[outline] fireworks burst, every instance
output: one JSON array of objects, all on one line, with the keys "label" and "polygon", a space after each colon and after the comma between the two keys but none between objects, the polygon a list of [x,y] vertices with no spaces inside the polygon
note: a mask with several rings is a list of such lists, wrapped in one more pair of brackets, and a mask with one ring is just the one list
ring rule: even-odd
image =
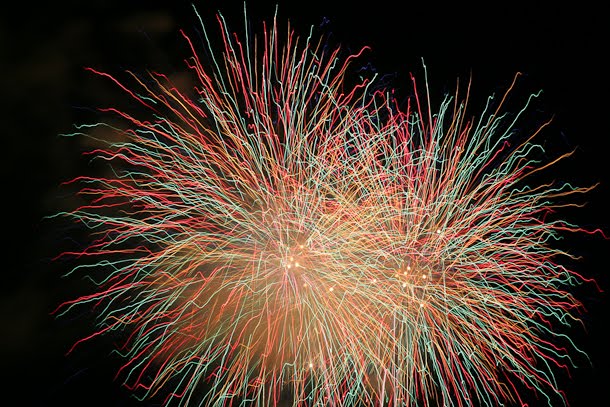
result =
[{"label": "fireworks burst", "polygon": [[180,90],[167,76],[154,72],[145,77],[127,72],[130,85],[108,74],[90,70],[111,80],[141,107],[138,116],[115,108],[106,108],[126,125],[119,128],[104,123],[82,126],[76,134],[92,137],[103,127],[121,136],[90,153],[111,165],[112,174],[105,177],[78,177],[72,181],[87,204],[59,215],[85,225],[94,238],[85,250],[63,253],[80,260],[69,274],[86,273],[100,288],[59,306],[59,316],[79,307],[95,307],[100,328],[82,341],[111,332],[127,332],[119,351],[126,359],[119,372],[128,387],[144,398],[162,393],[164,402],[182,405],[238,405],[246,399],[259,406],[283,405],[490,405],[523,400],[517,389],[523,386],[549,400],[562,395],[553,371],[569,369],[572,352],[583,353],[557,328],[577,322],[583,306],[568,290],[586,280],[556,261],[567,254],[551,245],[561,232],[583,230],[551,216],[563,197],[587,191],[567,185],[528,185],[534,174],[557,162],[540,163],[533,158],[542,148],[533,142],[543,125],[515,143],[516,125],[537,95],[532,95],[515,115],[501,112],[512,85],[502,98],[491,97],[478,118],[467,115],[468,93],[447,95],[437,110],[416,91],[407,106],[399,106],[388,91],[374,90],[369,80],[350,87],[345,76],[355,55],[344,58],[338,49],[329,52],[322,41],[297,37],[291,30],[282,41],[275,20],[259,39],[232,35],[220,14],[218,19],[224,46],[218,55],[204,29],[209,61],[202,62],[196,44],[183,32],[192,54],[186,63],[197,81],[193,90]]}]

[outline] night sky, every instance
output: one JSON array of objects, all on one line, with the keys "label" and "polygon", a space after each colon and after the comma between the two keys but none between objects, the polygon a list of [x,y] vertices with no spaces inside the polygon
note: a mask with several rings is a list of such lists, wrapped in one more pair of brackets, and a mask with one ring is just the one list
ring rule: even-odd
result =
[{"label": "night sky", "polygon": [[[113,376],[121,360],[108,354],[113,338],[85,344],[68,356],[64,355],[75,341],[89,331],[87,314],[57,321],[50,313],[64,300],[71,298],[79,283],[61,278],[62,266],[51,260],[65,244],[65,232],[42,218],[75,203],[58,185],[84,170],[87,164],[80,154],[84,147],[77,140],[61,138],[59,134],[73,131],[73,125],[92,118],[94,108],[109,105],[122,95],[108,82],[82,69],[86,66],[117,74],[126,69],[142,72],[149,69],[167,73],[183,72],[188,51],[178,29],[194,34],[199,28],[190,2],[58,2],[36,5],[26,1],[14,4],[15,10],[3,13],[0,28],[0,46],[2,66],[3,182],[5,259],[0,295],[1,326],[0,345],[3,399],[12,398],[15,406],[111,406],[156,405],[136,402]],[[536,2],[526,5],[510,2],[481,10],[476,3],[455,2],[450,8],[438,5],[380,0],[358,7],[357,2],[305,1],[279,1],[278,21],[281,28],[288,19],[295,30],[305,36],[311,25],[345,50],[356,52],[365,45],[371,48],[360,60],[363,76],[374,72],[398,93],[398,99],[410,96],[409,73],[423,81],[422,57],[426,65],[432,99],[439,102],[444,94],[472,77],[473,104],[482,103],[489,94],[505,91],[518,71],[523,74],[515,94],[524,100],[531,92],[544,91],[534,113],[543,118],[555,118],[544,134],[550,156],[574,150],[575,154],[555,170],[555,179],[581,186],[601,184],[585,197],[586,208],[566,210],[566,217],[587,228],[603,228],[610,236],[610,216],[606,209],[610,188],[607,146],[610,135],[608,128],[609,96],[607,55],[609,48],[607,15],[600,7],[581,1],[564,5]],[[584,317],[585,328],[570,332],[579,346],[589,354],[592,366],[578,357],[579,367],[571,370],[572,378],[557,374],[571,406],[609,405],[610,368],[608,322],[610,280],[606,260],[610,244],[601,237],[577,236],[560,243],[584,259],[573,266],[582,275],[596,279],[603,292],[588,288],[578,292],[589,311]],[[243,1],[196,1],[197,9],[212,31],[217,27],[214,16],[219,9],[231,27],[243,28]],[[272,20],[276,2],[260,1],[247,6],[253,30],[259,30],[261,20]],[[532,400],[531,406],[546,405]]]}]

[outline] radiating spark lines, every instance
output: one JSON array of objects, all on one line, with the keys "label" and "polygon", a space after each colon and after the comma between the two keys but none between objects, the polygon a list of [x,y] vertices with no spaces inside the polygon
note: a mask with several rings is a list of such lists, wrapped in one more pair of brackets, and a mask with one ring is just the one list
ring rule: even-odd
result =
[{"label": "radiating spark lines", "polygon": [[[524,402],[516,387],[525,386],[549,401],[563,398],[553,372],[570,368],[572,353],[583,353],[560,329],[577,321],[583,307],[569,289],[587,280],[560,264],[565,253],[551,244],[563,231],[588,232],[550,215],[572,195],[588,191],[568,184],[528,184],[533,174],[548,167],[530,157],[543,148],[534,141],[546,123],[516,144],[513,132],[537,94],[532,95],[517,114],[503,113],[504,98],[492,98],[478,117],[467,114],[468,93],[447,95],[436,111],[427,91],[416,95],[406,106],[398,106],[388,91],[372,91],[368,80],[350,88],[344,78],[355,55],[344,58],[339,49],[329,51],[311,34],[303,39],[291,31],[283,39],[275,23],[263,29],[262,39],[233,36],[220,14],[218,20],[224,45],[219,54],[202,25],[210,59],[203,62],[197,43],[182,33],[192,53],[185,63],[197,82],[192,90],[179,90],[166,75],[154,72],[145,77],[129,72],[124,80],[93,69],[89,71],[112,80],[143,110],[127,112],[111,107],[102,110],[119,118],[125,127],[108,129],[122,136],[91,152],[93,159],[106,161],[114,170],[109,176],[74,178],[85,205],[57,215],[85,225],[95,239],[86,249],[62,254],[79,260],[69,276],[102,269],[97,290],[60,305],[59,316],[79,307],[94,307],[99,316],[97,336],[113,331],[128,333],[118,351],[126,358],[118,373],[128,387],[143,398],[159,395],[167,404],[225,406],[248,400],[259,406],[296,405],[376,405],[461,406]],[[88,136],[105,125],[84,126],[71,136]]]}]

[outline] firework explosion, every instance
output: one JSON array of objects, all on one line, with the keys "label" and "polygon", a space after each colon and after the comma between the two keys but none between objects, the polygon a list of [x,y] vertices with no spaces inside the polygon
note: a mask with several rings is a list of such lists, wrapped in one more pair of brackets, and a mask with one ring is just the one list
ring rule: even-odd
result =
[{"label": "firework explosion", "polygon": [[103,127],[120,136],[90,154],[112,166],[108,177],[79,177],[73,180],[86,204],[60,215],[87,227],[94,239],[86,249],[62,254],[80,260],[68,275],[86,273],[99,289],[58,307],[59,316],[81,307],[93,307],[98,315],[98,329],[82,341],[113,332],[127,333],[118,351],[126,358],[118,373],[139,397],[160,397],[168,404],[225,406],[250,401],[255,405],[381,405],[462,406],[523,402],[517,388],[528,388],[550,404],[554,396],[564,399],[553,372],[569,369],[572,352],[583,353],[556,328],[576,323],[583,307],[568,289],[586,280],[555,261],[566,254],[549,244],[562,232],[582,229],[549,216],[561,204],[556,198],[587,191],[567,185],[527,185],[533,174],[560,160],[539,164],[532,156],[543,149],[532,141],[545,124],[514,144],[515,125],[536,95],[532,95],[515,115],[502,113],[503,104],[512,87],[500,98],[490,97],[482,113],[473,119],[466,114],[468,95],[447,95],[437,110],[415,89],[411,102],[399,107],[388,91],[373,90],[370,80],[349,87],[346,74],[355,55],[342,59],[339,49],[330,52],[310,34],[304,41],[289,30],[282,42],[275,20],[260,39],[232,35],[220,14],[218,19],[224,47],[218,55],[204,29],[209,62],[202,63],[196,44],[183,34],[193,53],[186,62],[197,81],[193,90],[181,90],[164,74],[152,73],[145,77],[128,72],[129,85],[105,73],[90,70],[111,80],[140,105],[140,117],[115,108],[106,108],[126,125],[119,128],[103,123],[83,126],[74,135],[92,137]]}]

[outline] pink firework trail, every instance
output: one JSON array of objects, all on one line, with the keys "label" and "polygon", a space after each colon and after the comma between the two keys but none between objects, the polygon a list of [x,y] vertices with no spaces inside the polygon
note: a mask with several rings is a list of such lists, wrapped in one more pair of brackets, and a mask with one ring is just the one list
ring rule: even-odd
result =
[{"label": "pink firework trail", "polygon": [[126,358],[118,373],[139,397],[160,397],[166,404],[222,406],[251,402],[252,406],[317,405],[459,406],[525,402],[517,388],[527,388],[550,403],[564,397],[553,372],[569,370],[573,353],[583,354],[560,330],[577,322],[583,306],[569,291],[587,280],[557,262],[569,254],[553,247],[552,242],[566,231],[592,233],[552,216],[568,196],[589,190],[556,184],[528,185],[533,175],[557,162],[539,163],[531,156],[543,148],[533,142],[546,123],[514,144],[515,127],[537,95],[532,95],[515,115],[502,112],[505,97],[491,98],[479,117],[467,116],[468,93],[447,95],[434,113],[427,92],[400,107],[387,91],[373,91],[369,80],[350,87],[345,78],[354,55],[343,59],[339,49],[329,52],[311,34],[304,39],[289,30],[282,44],[275,20],[259,39],[232,35],[220,14],[218,19],[224,46],[218,55],[204,29],[210,60],[203,63],[191,38],[182,33],[193,54],[185,61],[197,82],[193,89],[181,90],[164,74],[152,73],[144,78],[128,71],[126,83],[106,73],[90,70],[115,82],[141,108],[137,114],[110,107],[102,110],[115,115],[125,125],[119,128],[103,123],[83,126],[74,135],[91,137],[101,128],[121,136],[90,153],[113,167],[108,177],[79,177],[73,180],[86,204],[58,215],[86,226],[94,240],[82,251],[62,254],[79,260],[68,275],[95,272],[96,290],[59,306],[59,316],[81,307],[95,307],[100,327],[78,343],[112,332],[127,333],[118,351]]}]

